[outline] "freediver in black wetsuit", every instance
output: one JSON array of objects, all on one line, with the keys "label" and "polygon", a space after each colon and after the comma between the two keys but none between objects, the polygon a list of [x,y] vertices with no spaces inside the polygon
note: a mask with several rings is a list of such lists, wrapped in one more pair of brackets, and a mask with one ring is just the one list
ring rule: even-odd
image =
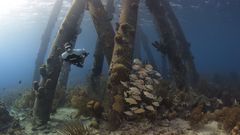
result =
[{"label": "freediver in black wetsuit", "polygon": [[64,61],[69,62],[69,63],[77,66],[78,67],[82,68],[86,57],[90,54],[84,50],[86,49],[74,49],[72,48],[72,44],[68,42],[64,44],[65,51],[64,54],[63,52],[61,56]]}]

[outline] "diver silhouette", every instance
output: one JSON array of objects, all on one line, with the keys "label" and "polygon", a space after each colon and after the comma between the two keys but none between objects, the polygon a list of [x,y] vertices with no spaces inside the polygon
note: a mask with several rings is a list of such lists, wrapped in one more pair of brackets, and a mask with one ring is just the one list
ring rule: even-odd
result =
[{"label": "diver silhouette", "polygon": [[89,54],[85,49],[74,49],[72,48],[72,44],[69,42],[68,42],[64,44],[65,52],[63,52],[61,56],[63,60],[69,63],[77,66],[78,67],[82,68],[84,63],[85,59]]}]

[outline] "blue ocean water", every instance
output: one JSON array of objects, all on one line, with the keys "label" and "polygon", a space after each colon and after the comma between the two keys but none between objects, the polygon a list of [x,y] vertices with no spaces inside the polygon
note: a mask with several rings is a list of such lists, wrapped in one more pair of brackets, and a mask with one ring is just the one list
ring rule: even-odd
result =
[{"label": "blue ocean water", "polygon": [[[210,73],[240,72],[240,26],[240,0],[171,0],[171,4],[177,16],[188,41],[191,43],[191,49],[194,56],[198,71],[203,74]],[[0,93],[8,90],[30,88],[31,86],[35,60],[40,43],[41,36],[45,28],[52,8],[55,0],[0,0],[0,77]],[[84,79],[91,70],[93,54],[97,36],[95,29],[90,16],[88,12],[85,12],[85,16],[81,25],[82,31],[77,40],[77,44],[76,48],[84,48],[90,52],[90,57],[87,58],[84,68],[82,69],[72,66],[72,69],[69,82],[74,85],[84,82]],[[161,55],[151,46],[151,42],[159,39],[159,34],[157,31],[151,15],[142,1],[139,16],[138,24],[143,30],[149,39],[149,45],[155,60],[157,63],[161,64]],[[66,13],[70,6],[71,0],[65,0],[64,5],[51,38],[54,39],[56,33]],[[120,4],[116,3],[116,12],[119,13]],[[116,13],[113,24],[118,21],[118,16]],[[143,49],[142,59],[147,59]],[[105,67],[105,73],[107,73],[107,69]],[[22,83],[18,84],[21,79]]]}]

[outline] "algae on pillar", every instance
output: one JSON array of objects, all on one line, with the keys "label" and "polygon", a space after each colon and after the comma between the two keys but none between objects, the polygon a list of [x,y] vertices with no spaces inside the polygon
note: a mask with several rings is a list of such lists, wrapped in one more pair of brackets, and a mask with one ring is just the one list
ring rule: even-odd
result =
[{"label": "algae on pillar", "polygon": [[110,100],[109,122],[110,129],[114,130],[115,129],[119,127],[121,119],[121,116],[124,110],[123,90],[123,86],[121,85],[121,81],[125,81],[129,80],[129,74],[131,70],[131,66],[135,37],[136,28],[137,24],[137,19],[139,0],[122,0],[122,7],[120,16],[119,21],[119,27],[117,28],[117,32],[114,39],[115,39],[115,44],[114,48],[113,55],[109,71],[108,89]]},{"label": "algae on pillar", "polygon": [[48,123],[47,122],[50,118],[50,114],[53,101],[57,83],[58,82],[58,78],[61,71],[62,63],[60,56],[64,51],[64,49],[63,44],[71,40],[76,36],[78,32],[77,29],[79,26],[78,22],[81,15],[79,14],[83,9],[84,11],[85,4],[84,0],[74,0],[72,5],[65,18],[57,34],[55,41],[53,42],[51,50],[47,60],[47,64],[41,67],[40,69],[40,73],[42,77],[38,87],[36,83],[35,85],[36,97],[33,110],[33,115],[35,124],[39,125],[44,124]]},{"label": "algae on pillar", "polygon": [[182,89],[186,88],[186,68],[182,60],[180,51],[177,43],[177,39],[175,37],[173,30],[171,29],[171,25],[167,17],[166,12],[163,7],[160,3],[159,0],[146,0],[146,4],[154,17],[155,20],[161,34],[160,35],[161,43],[156,45],[163,54],[166,54],[167,57],[171,67],[170,66],[172,74],[177,87],[177,88]]},{"label": "algae on pillar", "polygon": [[40,79],[40,75],[39,70],[40,66],[44,63],[44,60],[46,55],[50,40],[51,35],[54,28],[54,26],[57,20],[57,18],[60,12],[62,6],[63,0],[56,0],[55,4],[54,5],[46,27],[42,36],[41,41],[40,47],[38,51],[37,57],[35,63],[35,67],[33,75],[33,81],[39,81]]}]

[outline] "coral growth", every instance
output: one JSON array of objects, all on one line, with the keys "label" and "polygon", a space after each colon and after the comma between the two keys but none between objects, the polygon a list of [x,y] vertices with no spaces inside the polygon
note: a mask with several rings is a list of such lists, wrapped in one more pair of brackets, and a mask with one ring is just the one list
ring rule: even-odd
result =
[{"label": "coral growth", "polygon": [[81,90],[82,91],[75,91],[70,94],[71,96],[72,94],[71,99],[71,106],[79,110],[79,115],[87,115],[89,114],[89,110],[86,105],[87,105],[87,104],[90,100],[90,99],[85,91]]},{"label": "coral growth", "polygon": [[116,43],[121,44],[123,43],[123,41],[122,37],[118,32],[115,37],[115,39]]},{"label": "coral growth", "polygon": [[237,135],[239,135],[234,133],[239,132],[240,124],[239,125],[240,119],[240,107],[225,107],[220,110],[221,109],[216,109],[213,113],[209,112],[205,113],[203,112],[205,107],[203,107],[205,106],[201,104],[194,108],[190,116],[190,118],[191,126],[195,127],[200,126],[210,121],[215,121],[219,122],[219,126],[227,131],[231,131],[231,134]]},{"label": "coral growth", "polygon": [[24,92],[20,99],[16,100],[15,105],[17,108],[32,108],[34,104],[35,96],[35,92],[32,90],[28,90]]},{"label": "coral growth", "polygon": [[10,133],[15,134],[15,129],[16,131],[19,127],[19,122],[12,117],[7,110],[7,109],[4,104],[0,102],[0,134],[2,135],[2,133],[8,132],[10,135]]},{"label": "coral growth", "polygon": [[202,123],[204,116],[204,104],[200,104],[194,108],[191,113],[189,118],[191,126],[194,127],[202,125],[201,121]]},{"label": "coral growth", "polygon": [[231,134],[229,135],[239,135],[240,133],[240,122],[238,122],[236,126],[231,130]]},{"label": "coral growth", "polygon": [[114,98],[114,102],[112,106],[113,110],[120,113],[121,112],[123,112],[123,108],[125,107],[121,106],[124,104],[124,100],[122,96],[120,95],[115,95]]},{"label": "coral growth", "polygon": [[222,123],[223,128],[228,131],[229,131],[235,127],[233,126],[236,126],[239,121],[240,123],[240,107],[224,107],[224,108],[220,110],[216,110],[212,115],[214,116],[207,116],[210,120],[210,118]]},{"label": "coral growth", "polygon": [[101,103],[98,101],[92,100],[87,103],[87,107],[89,110],[92,116],[96,117],[97,118],[101,118],[103,110],[104,110]]},{"label": "coral growth", "polygon": [[130,72],[129,71],[127,67],[122,64],[114,64],[112,69],[111,72],[112,73],[111,76],[113,77],[109,77],[113,80],[111,82],[117,83],[117,82],[129,80],[128,79],[126,74]]},{"label": "coral growth", "polygon": [[82,90],[77,90],[70,93],[70,106],[74,107],[74,108],[78,109],[78,116],[82,115],[85,116],[92,116],[97,118],[101,118],[102,114],[102,113],[104,110],[101,102],[97,100],[92,98],[88,95],[86,91]]}]

